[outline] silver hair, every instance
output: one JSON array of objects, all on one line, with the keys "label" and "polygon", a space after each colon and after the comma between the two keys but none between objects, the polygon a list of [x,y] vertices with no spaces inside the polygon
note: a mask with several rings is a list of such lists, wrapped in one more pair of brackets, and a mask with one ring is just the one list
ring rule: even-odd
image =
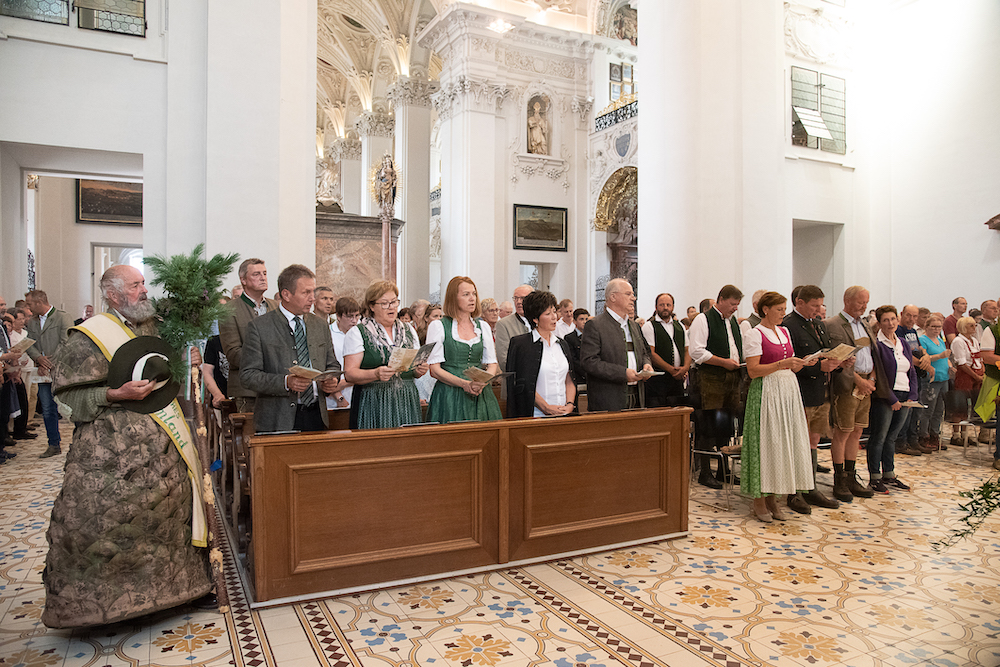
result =
[{"label": "silver hair", "polygon": [[124,279],[115,275],[108,275],[110,271],[101,278],[99,285],[104,303],[111,306],[110,296],[114,294],[115,300],[119,301],[123,298],[125,283]]}]

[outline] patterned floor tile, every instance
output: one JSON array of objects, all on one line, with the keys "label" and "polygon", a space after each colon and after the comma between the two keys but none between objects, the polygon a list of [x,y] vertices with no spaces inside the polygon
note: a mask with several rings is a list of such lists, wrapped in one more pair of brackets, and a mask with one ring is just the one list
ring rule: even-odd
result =
[{"label": "patterned floor tile", "polygon": [[[960,490],[972,488],[994,474],[987,464],[956,450],[897,462],[897,473],[914,491],[867,499],[766,524],[749,516],[749,501],[734,493],[727,510],[724,494],[692,484],[689,537],[554,562],[253,612],[232,569],[227,575],[233,607],[227,615],[181,608],[132,623],[85,631],[52,631],[39,624],[45,590],[41,583],[48,516],[61,479],[64,456],[38,461],[45,444],[41,441],[18,444],[19,457],[0,470],[0,665],[87,667],[118,665],[274,667],[425,666],[470,667],[548,665],[711,667],[778,667],[930,665],[1000,665],[1000,516],[989,519],[974,538],[940,551],[934,544],[958,523]],[[828,491],[829,476],[819,476]]]}]

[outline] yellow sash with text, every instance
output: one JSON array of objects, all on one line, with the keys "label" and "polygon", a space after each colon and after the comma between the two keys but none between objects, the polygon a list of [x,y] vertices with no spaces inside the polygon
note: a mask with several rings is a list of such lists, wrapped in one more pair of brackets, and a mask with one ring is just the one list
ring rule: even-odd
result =
[{"label": "yellow sash with text", "polygon": [[[178,402],[175,398],[167,407],[149,415],[169,436],[187,466],[193,494],[192,521],[192,544],[201,547],[207,546],[208,530],[201,485],[202,473],[196,447]],[[109,313],[102,313],[90,318],[74,328],[83,332],[95,343],[110,362],[118,348],[129,340],[135,338],[135,334],[116,317]]]}]

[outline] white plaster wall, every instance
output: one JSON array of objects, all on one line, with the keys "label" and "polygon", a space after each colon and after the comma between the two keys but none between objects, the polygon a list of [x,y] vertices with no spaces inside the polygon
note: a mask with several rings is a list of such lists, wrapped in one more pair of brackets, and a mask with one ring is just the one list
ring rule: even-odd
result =
[{"label": "white plaster wall", "polygon": [[0,155],[3,162],[0,213],[0,241],[6,266],[18,267],[13,276],[4,270],[0,285],[5,293],[23,291],[26,280],[22,256],[28,240],[24,234],[23,192],[25,171],[41,170],[135,177],[134,165],[139,164],[139,175],[146,179],[144,202],[145,233],[153,239],[153,252],[163,252],[166,235],[167,207],[165,186],[166,162],[166,133],[165,110],[167,106],[166,67],[159,63],[137,60],[130,56],[10,38],[0,41],[0,102],[0,141],[8,146]]},{"label": "white plaster wall", "polygon": [[[75,215],[76,197],[76,179],[44,176],[39,179],[39,186],[36,192],[37,205],[37,243],[36,284],[38,289],[45,290],[52,305],[78,317],[85,304],[92,303],[99,313],[101,306],[93,301],[91,276],[92,268],[92,245],[143,245],[143,232],[141,227],[105,224],[77,224]],[[9,295],[8,302],[13,303]],[[12,295],[20,298],[21,294]]]},{"label": "white plaster wall", "polygon": [[891,298],[897,304],[916,302],[947,314],[954,296],[966,296],[972,309],[984,300],[1000,297],[1000,232],[989,230],[983,223],[1000,212],[1000,126],[997,122],[1000,92],[1000,4],[990,0],[970,0],[960,3],[925,0],[904,5],[895,12],[885,53],[889,63],[892,104],[885,111],[883,129],[891,131],[891,218],[892,248],[874,247],[874,252],[892,257]]}]

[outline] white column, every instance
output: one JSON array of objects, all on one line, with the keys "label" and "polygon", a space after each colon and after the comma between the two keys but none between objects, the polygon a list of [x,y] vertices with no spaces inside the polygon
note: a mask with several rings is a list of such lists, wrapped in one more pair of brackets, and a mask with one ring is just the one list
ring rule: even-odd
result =
[{"label": "white column", "polygon": [[[316,39],[303,39],[303,35],[315,35],[317,27],[317,4],[283,0],[279,3],[256,3],[251,12],[231,0],[209,3],[208,16],[207,229],[207,253],[226,252],[264,259],[272,275],[268,294],[274,291],[277,273],[290,263],[315,264],[315,81]],[[233,275],[226,284],[236,283]]]},{"label": "white column", "polygon": [[429,194],[431,188],[429,147],[431,130],[430,94],[432,89],[430,81],[401,77],[388,92],[387,96],[394,105],[395,123],[395,155],[402,174],[403,184],[397,203],[397,217],[405,222],[402,233],[399,255],[401,260],[400,287],[404,303],[409,303],[418,298],[425,298],[429,291],[429,225],[430,217]]},{"label": "white column", "polygon": [[366,112],[359,117],[356,123],[357,132],[361,142],[361,173],[363,184],[361,204],[361,214],[365,216],[379,216],[378,207],[370,193],[368,183],[373,172],[377,167],[384,154],[392,155],[393,147],[394,118],[387,114],[375,112]]},{"label": "white column", "polygon": [[658,292],[668,291],[674,295],[677,309],[683,313],[682,304],[696,303],[703,295],[698,292],[697,275],[702,272],[698,264],[687,260],[696,256],[699,235],[697,151],[699,61],[698,54],[700,25],[697,0],[662,0],[643,4],[639,44],[639,63],[643,71],[653,75],[642,77],[638,122],[642,143],[638,161],[639,195],[638,302],[644,310]]},{"label": "white column", "polygon": [[[748,297],[757,289],[775,290],[788,296],[792,288],[793,248],[793,226],[785,205],[784,110],[784,73],[783,7],[781,3],[762,3],[755,0],[742,0],[736,40],[727,40],[724,34],[712,33],[721,42],[739,42],[738,63],[741,73],[739,85],[734,87],[733,94],[739,96],[736,108],[740,109],[738,144],[734,157],[741,169],[738,184],[741,227],[740,260],[743,272],[736,277],[736,283]],[[739,311],[747,317],[752,311],[751,299],[745,298]]]},{"label": "white column", "polygon": [[458,275],[469,276],[474,280],[481,296],[496,294],[506,270],[495,271],[497,256],[502,261],[506,254],[495,248],[497,226],[503,227],[505,221],[498,207],[502,205],[504,194],[498,187],[497,170],[503,170],[501,153],[503,146],[497,139],[498,111],[511,91],[505,85],[484,80],[465,79],[457,84],[447,86],[435,100],[442,123],[441,274],[442,294],[451,278]]},{"label": "white column", "polygon": [[341,192],[343,203],[342,207],[345,213],[360,215],[363,197],[367,196],[361,165],[362,148],[360,140],[350,138],[336,140],[330,150],[334,160],[340,163]]}]

